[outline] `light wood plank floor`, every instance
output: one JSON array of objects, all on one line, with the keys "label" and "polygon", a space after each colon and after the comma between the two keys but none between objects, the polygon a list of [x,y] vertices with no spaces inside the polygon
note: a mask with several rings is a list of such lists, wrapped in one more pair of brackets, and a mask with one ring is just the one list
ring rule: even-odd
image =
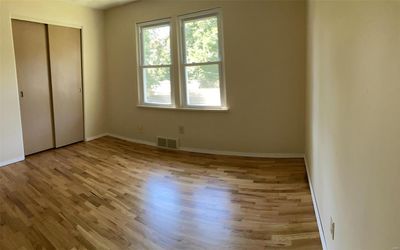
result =
[{"label": "light wood plank floor", "polygon": [[136,144],[109,137],[104,137],[93,141],[74,145],[29,156],[26,160],[0,169],[0,249],[209,249],[321,249],[320,241],[303,159],[269,159],[219,156],[161,150],[153,147]]}]

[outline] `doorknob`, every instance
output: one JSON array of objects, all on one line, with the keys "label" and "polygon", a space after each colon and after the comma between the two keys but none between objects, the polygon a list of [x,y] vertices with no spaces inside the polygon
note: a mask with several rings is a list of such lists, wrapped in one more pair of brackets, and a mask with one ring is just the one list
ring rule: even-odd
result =
[{"label": "doorknob", "polygon": [[20,91],[20,97],[23,98],[24,96],[24,92],[22,91]]}]

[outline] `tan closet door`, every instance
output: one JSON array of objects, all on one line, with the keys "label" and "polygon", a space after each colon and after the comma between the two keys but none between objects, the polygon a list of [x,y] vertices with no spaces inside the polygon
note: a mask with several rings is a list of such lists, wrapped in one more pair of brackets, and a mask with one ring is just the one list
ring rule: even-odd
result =
[{"label": "tan closet door", "polygon": [[20,103],[25,155],[27,155],[55,147],[54,146],[50,89],[47,50],[47,37],[46,26],[43,24],[14,20],[13,19],[12,24],[16,64],[18,84],[20,95]]},{"label": "tan closet door", "polygon": [[77,142],[82,141],[84,137],[83,112],[82,89],[81,56],[81,33],[80,29],[71,28],[51,25],[48,25],[49,46],[50,56],[51,73],[53,101],[55,136],[56,147],[60,147],[66,145]]}]

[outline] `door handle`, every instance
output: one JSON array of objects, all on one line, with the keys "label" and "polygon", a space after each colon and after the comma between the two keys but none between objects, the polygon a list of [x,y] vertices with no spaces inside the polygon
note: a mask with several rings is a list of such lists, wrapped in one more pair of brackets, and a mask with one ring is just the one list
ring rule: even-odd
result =
[{"label": "door handle", "polygon": [[24,92],[22,91],[20,91],[20,97],[23,98],[24,96]]}]

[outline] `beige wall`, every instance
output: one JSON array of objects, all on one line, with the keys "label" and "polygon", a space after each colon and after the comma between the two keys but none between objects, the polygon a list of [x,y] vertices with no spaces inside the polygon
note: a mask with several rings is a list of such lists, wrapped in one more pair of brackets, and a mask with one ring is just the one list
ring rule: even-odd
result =
[{"label": "beige wall", "polygon": [[103,12],[77,6],[59,1],[43,0],[1,0],[0,15],[0,51],[1,55],[0,70],[0,166],[23,157],[23,146],[18,95],[14,53],[13,49],[12,36],[10,17],[14,17],[42,22],[71,26],[83,27],[83,62],[84,94],[85,116],[85,129],[86,137],[94,136],[106,132],[105,117],[105,51],[103,17]]},{"label": "beige wall", "polygon": [[[400,246],[400,139],[400,1],[312,1],[309,7],[309,78],[307,88],[307,133],[306,154],[312,178],[312,184],[317,198],[329,250],[390,250]],[[329,228],[329,219],[331,215],[336,223],[336,234],[334,242],[330,239]]]},{"label": "beige wall", "polygon": [[[107,41],[109,110],[110,132],[125,137],[153,142],[157,136],[179,137],[183,147],[244,152],[300,154],[304,153],[304,96],[305,74],[305,3],[301,1],[158,1],[146,0],[106,11],[106,35]],[[227,98],[230,112],[222,112],[162,110],[140,108],[136,107],[138,102],[136,60],[135,23],[184,14],[216,7],[222,7],[225,44]],[[178,135],[178,125],[184,125],[185,135]],[[143,133],[139,128],[143,125]]]}]

